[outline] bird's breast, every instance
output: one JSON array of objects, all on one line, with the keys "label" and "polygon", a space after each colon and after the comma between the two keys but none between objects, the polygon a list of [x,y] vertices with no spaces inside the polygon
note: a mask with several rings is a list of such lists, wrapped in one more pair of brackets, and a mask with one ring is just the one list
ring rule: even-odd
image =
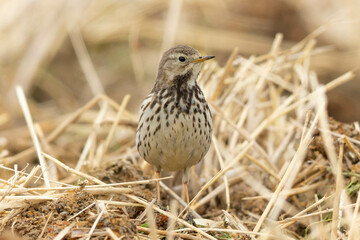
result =
[{"label": "bird's breast", "polygon": [[141,114],[136,138],[138,151],[143,158],[151,164],[166,170],[173,171],[184,169],[198,163],[204,156],[208,150],[211,142],[212,126],[212,120],[210,111],[200,88],[196,87],[181,92],[166,90],[154,94],[145,100],[140,110]]}]

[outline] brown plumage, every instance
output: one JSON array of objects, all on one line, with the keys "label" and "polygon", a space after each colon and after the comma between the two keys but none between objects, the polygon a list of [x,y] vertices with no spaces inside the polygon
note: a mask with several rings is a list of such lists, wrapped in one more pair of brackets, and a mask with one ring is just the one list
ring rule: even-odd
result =
[{"label": "brown plumage", "polygon": [[[187,200],[189,202],[187,187],[190,167],[200,162],[208,150],[211,142],[212,126],[212,117],[210,111],[203,94],[196,81],[201,69],[202,62],[215,57],[211,56],[202,57],[200,53],[195,49],[184,45],[179,45],[169,50],[164,53],[160,62],[156,81],[153,89],[141,105],[139,123],[137,130],[136,143],[140,156],[152,165],[156,167],[159,178],[161,169],[172,171],[184,170],[183,182]],[[160,199],[159,181],[157,198]]]}]

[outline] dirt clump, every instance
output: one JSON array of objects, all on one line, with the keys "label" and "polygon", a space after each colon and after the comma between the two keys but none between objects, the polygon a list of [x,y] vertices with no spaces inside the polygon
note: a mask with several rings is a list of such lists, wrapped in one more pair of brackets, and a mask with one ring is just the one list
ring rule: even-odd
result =
[{"label": "dirt clump", "polygon": [[[6,227],[11,228],[17,233],[22,236],[22,239],[37,239],[42,234],[42,239],[52,239],[59,234],[59,232],[74,222],[75,224],[74,228],[66,235],[64,239],[71,239],[85,235],[89,232],[96,219],[98,211],[99,211],[94,203],[96,201],[94,196],[83,191],[79,191],[77,192],[70,192],[61,197],[56,201],[39,203],[28,208],[11,220]],[[97,229],[109,228],[123,236],[127,236],[128,239],[136,234],[136,228],[132,221],[123,213],[109,211],[105,213],[97,224]],[[92,239],[104,239],[104,236],[96,236],[96,232],[95,235]]]}]

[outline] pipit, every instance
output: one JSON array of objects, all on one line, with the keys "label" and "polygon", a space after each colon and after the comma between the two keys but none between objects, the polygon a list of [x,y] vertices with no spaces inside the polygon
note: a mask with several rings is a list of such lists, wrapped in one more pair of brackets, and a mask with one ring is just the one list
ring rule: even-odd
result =
[{"label": "pipit", "polygon": [[207,152],[211,144],[212,126],[212,116],[207,103],[201,90],[196,81],[201,69],[202,63],[207,60],[214,58],[216,56],[203,56],[194,48],[184,45],[180,45],[172,48],[164,53],[160,62],[157,76],[155,84],[151,92],[146,98],[141,105],[139,123],[136,136],[136,143],[138,151],[141,157],[156,168],[157,180],[157,200],[160,201],[160,184],[159,180],[161,168],[168,171],[176,171],[183,170],[183,176],[182,180],[185,193],[186,200],[189,204],[188,185],[190,168],[201,161]]}]

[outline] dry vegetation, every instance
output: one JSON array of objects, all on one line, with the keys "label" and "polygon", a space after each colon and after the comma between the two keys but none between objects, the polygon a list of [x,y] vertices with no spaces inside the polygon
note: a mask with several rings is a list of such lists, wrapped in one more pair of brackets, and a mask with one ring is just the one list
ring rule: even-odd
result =
[{"label": "dry vegetation", "polygon": [[[260,20],[249,23],[247,18],[229,14],[225,26],[229,28],[238,23],[245,33],[199,27],[199,18],[189,13],[201,5],[202,18],[211,23],[231,6],[232,1],[219,5],[212,2],[194,1],[193,5],[185,1],[140,1],[136,3],[109,1],[97,1],[77,3],[63,1],[28,3],[21,7],[6,0],[1,9],[7,18],[0,25],[3,34],[8,31],[3,43],[8,48],[0,50],[1,67],[3,72],[0,123],[0,239],[156,239],[164,237],[171,239],[356,239],[359,234],[360,179],[360,127],[358,122],[342,123],[329,117],[327,93],[357,77],[354,72],[339,65],[343,73],[321,84],[318,80],[318,71],[322,74],[335,63],[323,59],[332,49],[327,46],[318,46],[316,41],[327,29],[322,26],[297,43],[285,42],[281,33],[272,40],[249,30],[262,24]],[[158,54],[147,45],[158,43],[157,47],[165,49],[175,43],[183,42],[217,52],[223,57],[231,47],[232,51],[224,64],[213,61],[204,66],[199,82],[210,105],[214,120],[214,132],[212,146],[202,163],[192,169],[190,190],[192,201],[188,207],[180,197],[181,181],[179,174],[164,173],[162,183],[162,207],[154,205],[155,187],[151,169],[138,155],[135,145],[138,104],[153,81],[144,81],[154,74]],[[193,16],[194,24],[181,24],[179,16]],[[9,28],[15,23],[27,38],[22,38]],[[201,33],[198,38],[190,37],[194,29]],[[113,45],[126,39],[126,47]],[[274,12],[275,5],[268,8],[269,14]],[[270,31],[270,26],[265,24],[263,31]],[[18,17],[26,12],[28,19]],[[338,72],[329,70],[328,77]],[[287,3],[296,9],[302,6]],[[262,6],[258,6],[258,12],[265,11]],[[319,61],[327,67],[318,68]],[[68,53],[73,46],[75,54]],[[127,78],[137,80],[132,84]],[[77,60],[81,66],[73,66]],[[83,41],[90,45],[89,51]],[[125,61],[118,65],[114,61]],[[115,58],[114,53],[123,55]]]}]

